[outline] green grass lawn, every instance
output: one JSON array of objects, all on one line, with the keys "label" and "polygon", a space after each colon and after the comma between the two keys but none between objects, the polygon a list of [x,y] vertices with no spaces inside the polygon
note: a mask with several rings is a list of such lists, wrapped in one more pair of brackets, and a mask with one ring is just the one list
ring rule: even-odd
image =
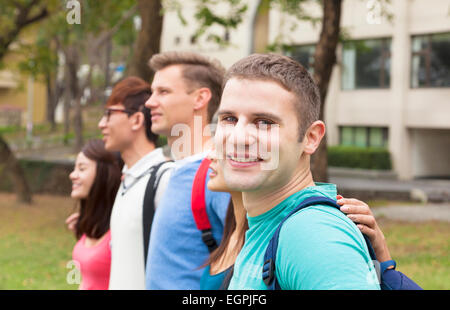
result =
[{"label": "green grass lawn", "polygon": [[14,195],[1,193],[0,198],[0,289],[78,289],[78,285],[68,285],[66,279],[69,270],[66,266],[71,259],[71,254],[75,241],[74,235],[65,228],[64,219],[75,210],[73,201],[68,197],[34,196],[34,204],[30,206],[17,203]]},{"label": "green grass lawn", "polygon": [[446,290],[450,290],[450,224],[446,222],[441,222],[433,221],[421,223],[409,223],[379,219],[378,222],[384,234],[388,244],[392,258],[396,260],[397,264],[397,269],[408,276],[425,289]]},{"label": "green grass lawn", "polygon": [[[34,204],[30,206],[17,203],[14,195],[10,194],[0,193],[0,289],[77,289],[78,285],[70,285],[65,281],[70,270],[66,266],[71,259],[71,255],[75,240],[73,234],[66,229],[64,222],[65,218],[75,210],[73,201],[67,197],[40,195],[34,195]],[[450,258],[449,254],[450,238],[450,224],[443,222],[409,223],[392,221],[381,218],[379,224],[385,234],[392,256],[398,262],[398,269],[410,277],[425,289],[450,289]]]}]

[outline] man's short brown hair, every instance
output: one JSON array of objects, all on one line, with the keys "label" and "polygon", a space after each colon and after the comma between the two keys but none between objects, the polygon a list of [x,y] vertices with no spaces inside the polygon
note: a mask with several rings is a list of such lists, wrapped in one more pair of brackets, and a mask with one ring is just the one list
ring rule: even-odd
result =
[{"label": "man's short brown hair", "polygon": [[159,136],[151,131],[152,122],[151,121],[151,114],[149,109],[145,107],[145,102],[151,97],[151,86],[142,79],[138,77],[131,76],[125,78],[117,83],[113,88],[110,96],[107,101],[106,106],[107,107],[118,104],[122,104],[127,110],[138,112],[142,112],[144,115],[145,130],[147,139],[156,144]]},{"label": "man's short brown hair", "polygon": [[182,65],[182,75],[188,87],[198,88],[205,87],[211,90],[211,98],[208,104],[208,122],[210,122],[220,103],[223,79],[225,70],[218,60],[208,58],[208,57],[195,53],[189,52],[177,52],[173,51],[153,55],[149,62],[150,68],[155,72],[172,65]]},{"label": "man's short brown hair", "polygon": [[224,87],[228,80],[232,78],[254,80],[262,80],[273,81],[294,94],[296,98],[294,105],[296,109],[299,123],[299,141],[302,141],[308,127],[315,121],[319,119],[320,111],[320,94],[317,86],[308,72],[300,63],[286,56],[274,54],[253,54],[233,64],[227,72],[224,79]]}]

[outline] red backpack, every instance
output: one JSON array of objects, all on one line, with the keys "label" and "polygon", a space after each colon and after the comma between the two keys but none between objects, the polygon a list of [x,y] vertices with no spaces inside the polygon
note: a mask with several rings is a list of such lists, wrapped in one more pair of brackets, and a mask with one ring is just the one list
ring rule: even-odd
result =
[{"label": "red backpack", "polygon": [[215,250],[218,246],[216,241],[213,237],[210,223],[208,217],[206,209],[205,192],[205,184],[208,170],[211,162],[208,158],[204,158],[201,163],[198,169],[194,178],[193,183],[191,197],[191,204],[192,212],[197,228],[201,231],[202,235],[202,239],[206,246],[207,246],[210,253]]}]

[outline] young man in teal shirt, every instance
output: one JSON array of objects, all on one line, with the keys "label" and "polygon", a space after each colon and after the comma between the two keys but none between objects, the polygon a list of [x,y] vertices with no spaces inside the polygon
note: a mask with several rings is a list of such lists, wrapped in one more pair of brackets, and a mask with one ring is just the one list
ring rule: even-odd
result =
[{"label": "young man in teal shirt", "polygon": [[[267,289],[261,276],[266,248],[275,230],[286,215],[301,202],[310,196],[323,196],[336,199],[336,185],[314,183],[310,168],[310,157],[315,151],[325,133],[325,124],[319,120],[320,96],[317,87],[308,73],[300,64],[287,57],[278,55],[251,55],[233,65],[226,74],[224,90],[218,113],[218,125],[216,135],[216,147],[221,158],[226,183],[230,189],[243,192],[243,202],[248,214],[249,229],[246,234],[245,244],[235,263],[234,274],[228,289]],[[379,289],[374,268],[363,237],[357,227],[341,212],[329,206],[316,205],[299,211],[288,219],[281,230],[277,252],[275,274],[282,289]]]}]

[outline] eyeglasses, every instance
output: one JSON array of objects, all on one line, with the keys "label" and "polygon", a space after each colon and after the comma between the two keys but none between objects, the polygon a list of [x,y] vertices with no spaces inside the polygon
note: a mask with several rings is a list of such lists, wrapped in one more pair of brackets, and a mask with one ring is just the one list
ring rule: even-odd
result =
[{"label": "eyeglasses", "polygon": [[106,117],[106,121],[108,122],[112,113],[115,112],[119,112],[128,114],[128,116],[137,112],[136,110],[122,109],[117,109],[110,108],[106,109],[103,115],[103,117]]}]

